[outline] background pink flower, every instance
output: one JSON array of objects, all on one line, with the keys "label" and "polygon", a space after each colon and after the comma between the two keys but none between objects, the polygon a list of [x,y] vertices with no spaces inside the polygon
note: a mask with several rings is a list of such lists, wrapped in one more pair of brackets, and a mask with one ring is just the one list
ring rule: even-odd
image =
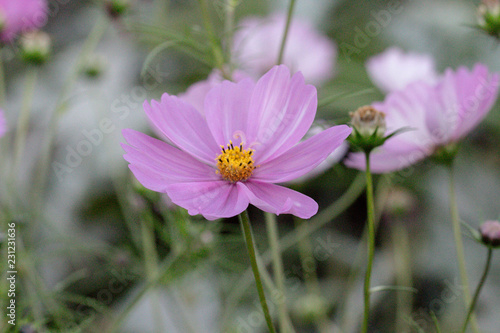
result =
[{"label": "background pink flower", "polygon": [[48,10],[46,0],[0,0],[0,20],[1,24],[0,35],[0,39],[4,42],[10,42],[23,32],[29,31],[39,28],[45,24],[47,20]]},{"label": "background pink flower", "polygon": [[402,50],[396,47],[392,47],[379,54],[370,58],[366,63],[366,68],[369,76],[373,83],[381,90],[386,93],[403,89],[410,83],[422,80],[429,83],[433,83],[437,81],[439,76],[435,68],[434,60],[431,56],[409,52],[406,53]]},{"label": "background pink flower", "polygon": [[[285,26],[286,18],[285,14],[276,14],[265,18],[252,17],[244,19],[234,37],[234,53],[238,68],[248,73],[254,77],[258,77],[267,71],[277,62],[282,38]],[[301,71],[308,83],[320,84],[333,77],[337,53],[337,48],[334,42],[322,35],[310,24],[295,17],[292,21],[286,43],[283,62],[293,71]]]},{"label": "background pink flower", "polygon": [[[124,130],[123,134],[129,145],[122,145],[126,152],[124,158],[130,163],[129,167],[139,181],[149,189],[167,194],[175,204],[187,209],[190,215],[201,214],[209,220],[237,215],[242,212],[251,204],[265,211],[277,214],[288,213],[304,218],[309,218],[317,212],[318,206],[314,200],[300,193],[275,184],[286,182],[306,174],[319,164],[347,138],[351,131],[346,125],[332,127],[304,141],[299,143],[313,122],[317,105],[316,88],[305,84],[302,74],[298,73],[291,77],[287,67],[283,65],[274,67],[255,83],[249,78],[236,83],[225,81],[210,90],[205,99],[203,115],[191,105],[177,97],[164,94],[159,102],[143,103],[146,113],[150,119],[174,145],[169,144],[129,129]],[[221,168],[221,163],[234,172]]]},{"label": "background pink flower", "polygon": [[[459,141],[481,122],[490,110],[497,98],[499,82],[498,73],[490,74],[486,66],[477,63],[471,71],[462,66],[455,71],[447,69],[440,81],[435,85],[421,81],[410,84],[404,90],[391,93],[387,96],[384,102],[372,104],[376,108],[386,114],[387,134],[401,128],[408,127],[412,130],[397,135],[389,139],[380,147],[373,151],[370,158],[372,171],[376,173],[389,172],[405,168],[433,154],[437,148]],[[365,170],[365,162],[364,153],[352,153],[347,158],[346,165],[361,170]]]}]

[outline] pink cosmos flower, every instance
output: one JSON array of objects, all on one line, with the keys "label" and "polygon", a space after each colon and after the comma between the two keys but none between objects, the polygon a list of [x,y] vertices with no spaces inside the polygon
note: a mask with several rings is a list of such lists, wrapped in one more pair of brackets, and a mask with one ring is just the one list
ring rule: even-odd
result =
[{"label": "pink cosmos flower", "polygon": [[[438,83],[434,85],[421,81],[410,84],[404,90],[391,93],[386,97],[385,101],[373,104],[374,108],[386,114],[387,133],[406,127],[413,129],[396,135],[374,150],[369,157],[372,171],[376,173],[383,173],[403,169],[433,154],[437,149],[457,142],[475,128],[487,114],[492,107],[497,97],[499,85],[499,77],[498,73],[490,74],[486,66],[477,63],[471,71],[462,66],[455,71],[448,68]],[[345,162],[347,166],[362,170],[366,169],[364,153],[351,153]]]},{"label": "pink cosmos flower", "polygon": [[304,141],[299,143],[311,125],[315,116],[317,104],[316,88],[305,84],[301,72],[291,76],[287,67],[282,65],[274,67],[255,83],[249,78],[236,83],[225,81],[210,90],[204,101],[204,115],[188,103],[177,97],[164,94],[160,101],[144,102],[144,108],[150,120],[174,145],[169,144],[130,129],[124,129],[123,134],[128,144],[122,145],[126,153],[123,157],[130,163],[129,167],[136,177],[146,188],[167,194],[175,204],[187,209],[190,215],[201,214],[209,220],[234,216],[242,212],[251,204],[265,211],[277,214],[290,213],[302,218],[309,218],[317,212],[318,206],[314,200],[300,193],[275,184],[289,181],[307,173],[320,163],[347,138],[351,131],[349,127],[342,125],[330,128]]},{"label": "pink cosmos flower", "polygon": [[6,122],[3,112],[4,111],[0,109],[0,137],[2,137],[5,133],[7,129]]},{"label": "pink cosmos flower", "polygon": [[[239,28],[234,37],[234,55],[240,69],[257,78],[270,69],[277,61],[285,26],[286,16],[282,14],[276,14],[266,18],[251,17],[242,21]],[[291,23],[285,47],[283,62],[294,71],[301,71],[309,83],[320,84],[333,77],[335,63],[337,55],[337,48],[334,42],[325,36],[320,34],[312,25],[295,17]]]},{"label": "pink cosmos flower", "polygon": [[21,33],[37,29],[46,23],[48,11],[46,0],[0,0],[0,39],[4,42],[11,42],[14,38]]},{"label": "pink cosmos flower", "polygon": [[435,68],[434,59],[428,55],[418,54],[410,52],[406,53],[402,50],[396,47],[391,47],[382,53],[368,59],[366,66],[368,74],[373,83],[381,90],[386,93],[403,89],[410,83],[422,80],[429,83],[435,83],[438,79],[439,75]]}]

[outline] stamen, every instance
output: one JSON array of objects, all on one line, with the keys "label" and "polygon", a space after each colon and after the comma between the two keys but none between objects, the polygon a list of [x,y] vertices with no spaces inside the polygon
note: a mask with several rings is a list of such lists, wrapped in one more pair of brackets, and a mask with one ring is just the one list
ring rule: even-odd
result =
[{"label": "stamen", "polygon": [[233,182],[244,181],[251,176],[255,167],[253,164],[253,160],[251,156],[253,153],[252,149],[243,150],[243,143],[235,147],[230,139],[227,149],[221,146],[222,153],[216,158],[217,161],[218,173],[220,173],[223,179]]}]

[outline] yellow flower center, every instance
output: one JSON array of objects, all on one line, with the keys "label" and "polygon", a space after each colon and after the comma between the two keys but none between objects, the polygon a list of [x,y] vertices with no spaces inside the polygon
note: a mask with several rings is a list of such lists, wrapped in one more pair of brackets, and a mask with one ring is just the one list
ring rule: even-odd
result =
[{"label": "yellow flower center", "polygon": [[254,162],[252,158],[253,150],[251,149],[244,150],[242,144],[238,146],[234,147],[231,140],[227,147],[221,146],[222,153],[216,158],[218,171],[224,179],[232,182],[243,181],[249,178],[252,174],[255,167],[253,163]]}]

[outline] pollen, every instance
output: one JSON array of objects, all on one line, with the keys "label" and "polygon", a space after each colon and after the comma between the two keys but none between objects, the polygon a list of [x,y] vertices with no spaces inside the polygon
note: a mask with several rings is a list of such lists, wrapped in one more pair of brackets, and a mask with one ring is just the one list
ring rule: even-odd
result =
[{"label": "pollen", "polygon": [[243,181],[249,178],[252,174],[255,167],[252,155],[255,150],[249,149],[244,150],[242,144],[235,147],[231,141],[227,146],[221,146],[221,154],[216,159],[218,171],[224,179],[232,182]]}]

